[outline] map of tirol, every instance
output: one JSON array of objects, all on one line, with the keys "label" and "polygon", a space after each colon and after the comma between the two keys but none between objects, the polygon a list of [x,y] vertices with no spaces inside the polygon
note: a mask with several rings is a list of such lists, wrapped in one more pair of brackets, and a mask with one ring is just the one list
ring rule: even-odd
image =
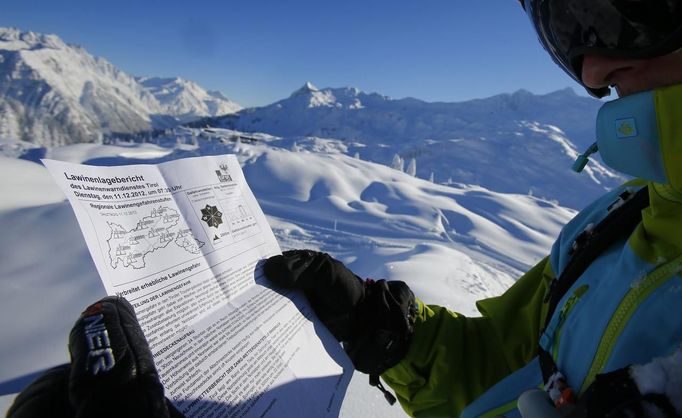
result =
[{"label": "map of tirol", "polygon": [[133,229],[127,230],[119,224],[107,222],[111,232],[108,242],[111,267],[115,269],[120,265],[126,268],[131,267],[135,269],[145,268],[145,256],[150,253],[159,249],[165,248],[172,242],[189,253],[198,254],[204,243],[195,239],[189,228],[180,225],[180,216],[176,210],[163,206],[152,209],[150,214],[139,220]]}]

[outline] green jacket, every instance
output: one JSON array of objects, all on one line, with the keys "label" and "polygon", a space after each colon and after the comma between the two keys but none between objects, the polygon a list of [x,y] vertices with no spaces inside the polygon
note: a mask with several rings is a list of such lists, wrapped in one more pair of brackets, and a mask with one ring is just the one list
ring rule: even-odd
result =
[{"label": "green jacket", "polygon": [[[682,288],[682,206],[682,135],[682,86],[676,86],[656,98],[660,144],[669,184],[649,184],[650,206],[643,211],[643,219],[627,241],[616,244],[595,262],[567,293],[555,312],[555,317],[579,285],[589,291],[570,313],[571,339],[548,335],[558,366],[568,370],[569,383],[580,392],[600,373],[667,354],[679,345],[682,335],[682,304],[675,290]],[[459,416],[464,409],[494,385],[530,363],[536,356],[548,305],[543,301],[550,282],[562,270],[570,256],[568,251],[576,236],[588,225],[602,219],[621,190],[641,188],[645,181],[632,181],[609,193],[578,214],[562,231],[549,256],[538,263],[501,296],[476,302],[482,317],[469,318],[439,306],[427,305],[420,301],[412,343],[406,356],[400,363],[383,374],[382,378],[395,392],[402,406],[410,416],[421,417]],[[650,338],[652,320],[661,328],[661,339],[642,345],[642,338]],[[602,324],[594,318],[604,318]]]},{"label": "green jacket", "polygon": [[417,417],[445,417],[458,416],[466,406],[499,380],[528,363],[537,353],[539,335],[546,311],[546,304],[542,303],[549,281],[554,277],[546,257],[501,296],[476,302],[483,317],[469,318],[458,314],[443,307],[425,304],[420,301],[412,343],[406,356],[400,363],[383,374],[382,378],[395,392],[402,406],[409,415]]}]

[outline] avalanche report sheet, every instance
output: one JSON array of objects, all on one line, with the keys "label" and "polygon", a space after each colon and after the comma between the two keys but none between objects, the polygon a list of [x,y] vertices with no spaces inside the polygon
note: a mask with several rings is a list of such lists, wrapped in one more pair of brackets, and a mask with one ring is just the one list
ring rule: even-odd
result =
[{"label": "avalanche report sheet", "polygon": [[42,161],[69,199],[107,293],[124,297],[133,305],[152,352],[168,398],[187,417],[337,416],[352,373],[352,365],[340,346],[316,317],[301,292],[272,287],[262,274],[261,260],[281,252],[276,239],[244,177],[237,158],[232,155],[180,159],[159,164],[101,167],[46,160]]}]

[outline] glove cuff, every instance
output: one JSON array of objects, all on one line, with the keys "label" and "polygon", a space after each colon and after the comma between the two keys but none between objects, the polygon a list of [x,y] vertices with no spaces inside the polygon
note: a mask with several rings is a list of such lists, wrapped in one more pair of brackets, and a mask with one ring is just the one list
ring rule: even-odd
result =
[{"label": "glove cuff", "polygon": [[71,367],[67,364],[50,369],[34,381],[17,396],[7,413],[7,418],[27,418],[40,417],[71,418],[75,415],[75,411],[70,403],[68,397],[68,379]]},{"label": "glove cuff", "polygon": [[396,365],[407,353],[413,332],[416,307],[414,294],[403,281],[375,281],[368,279],[365,283],[365,297],[355,312],[354,319],[353,334],[348,340],[343,342],[345,350],[351,359],[356,370],[372,375],[379,375],[388,369]]}]

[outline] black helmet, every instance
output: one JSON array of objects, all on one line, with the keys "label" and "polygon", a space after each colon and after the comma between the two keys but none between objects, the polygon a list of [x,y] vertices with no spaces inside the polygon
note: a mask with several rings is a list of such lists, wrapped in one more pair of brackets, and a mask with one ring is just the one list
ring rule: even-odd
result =
[{"label": "black helmet", "polygon": [[558,65],[595,97],[602,97],[609,94],[609,88],[592,89],[585,86],[581,81],[582,57],[587,53],[597,53],[608,57],[633,59],[648,58],[669,54],[682,48],[682,0],[519,0],[533,24],[541,43]]}]

